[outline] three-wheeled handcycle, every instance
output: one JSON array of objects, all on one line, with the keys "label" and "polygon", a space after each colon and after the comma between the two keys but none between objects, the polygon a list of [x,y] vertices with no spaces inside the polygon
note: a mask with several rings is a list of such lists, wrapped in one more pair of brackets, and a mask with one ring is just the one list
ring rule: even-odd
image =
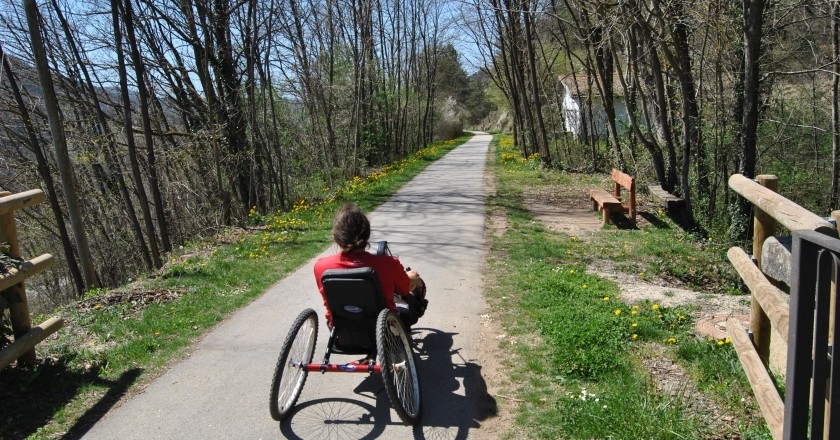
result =
[{"label": "three-wheeled handcycle", "polygon": [[[386,307],[379,281],[372,267],[352,269],[324,271],[321,279],[333,323],[322,363],[312,363],[318,334],[318,314],[312,309],[303,310],[294,321],[284,342],[275,368],[270,395],[270,414],[276,421],[283,421],[292,410],[303,388],[309,372],[322,372],[366,373],[381,375],[391,405],[405,424],[414,425],[419,421],[421,414],[421,394],[417,367],[409,335],[398,314]],[[332,354],[351,355],[365,355],[367,360],[338,364],[330,363]],[[390,254],[385,241],[378,243],[377,254]]]}]

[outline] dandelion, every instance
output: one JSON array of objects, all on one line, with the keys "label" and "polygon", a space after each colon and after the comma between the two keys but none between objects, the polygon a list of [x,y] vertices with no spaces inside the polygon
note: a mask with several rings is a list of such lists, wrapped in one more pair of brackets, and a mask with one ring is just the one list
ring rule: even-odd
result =
[{"label": "dandelion", "polygon": [[634,323],[631,324],[631,328],[635,328],[638,327],[638,324],[634,322]]},{"label": "dandelion", "polygon": [[605,301],[605,302],[610,300],[610,297],[609,296],[605,296],[604,298],[603,296],[603,301]]},{"label": "dandelion", "polygon": [[155,337],[160,336],[160,332],[158,331],[157,330],[154,334]]},{"label": "dandelion", "polygon": [[732,341],[731,338],[727,337],[726,339],[725,337],[725,343],[730,344],[731,344]]},{"label": "dandelion", "polygon": [[657,304],[653,304],[652,307],[653,310],[657,310],[661,307]]},{"label": "dandelion", "polygon": [[616,309],[614,312],[614,313],[616,316],[620,316],[621,315],[621,311],[620,309]]},{"label": "dandelion", "polygon": [[587,288],[587,284],[582,284],[582,288],[585,289]]},{"label": "dandelion", "polygon": [[720,346],[724,345],[724,343],[725,343],[723,339],[717,341],[717,345]]},{"label": "dandelion", "polygon": [[670,344],[675,344],[677,341],[675,337],[671,337],[666,341]]},{"label": "dandelion", "polygon": [[631,339],[635,341],[636,340],[638,339],[638,334],[634,333],[633,335],[632,333]]},{"label": "dandelion", "polygon": [[94,307],[94,309],[98,309],[97,310],[102,308],[102,305],[100,304],[96,304]]},{"label": "dandelion", "polygon": [[631,310],[631,315],[634,316],[638,315],[638,311],[636,309],[632,309],[634,310]]}]

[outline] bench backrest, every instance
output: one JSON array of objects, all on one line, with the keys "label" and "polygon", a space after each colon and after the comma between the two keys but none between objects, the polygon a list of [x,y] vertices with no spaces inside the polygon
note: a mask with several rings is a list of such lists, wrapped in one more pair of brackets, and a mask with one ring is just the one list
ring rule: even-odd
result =
[{"label": "bench backrest", "polygon": [[611,178],[615,183],[622,186],[628,190],[628,191],[635,192],[635,179],[631,176],[619,170],[614,168],[612,169]]},{"label": "bench backrest", "polygon": [[375,346],[375,332],[376,322],[379,312],[386,307],[384,298],[378,278],[373,268],[366,267],[353,269],[333,269],[324,271],[321,278],[328,307],[330,311],[337,338],[342,349],[363,349]]},{"label": "bench backrest", "polygon": [[[628,203],[627,209],[628,215],[633,223],[636,224],[636,210],[635,179],[631,176],[613,167],[611,175],[611,179],[615,182],[614,187],[614,195],[617,200],[626,200]],[[628,192],[628,199],[623,199],[621,195],[621,187],[624,187]]]}]

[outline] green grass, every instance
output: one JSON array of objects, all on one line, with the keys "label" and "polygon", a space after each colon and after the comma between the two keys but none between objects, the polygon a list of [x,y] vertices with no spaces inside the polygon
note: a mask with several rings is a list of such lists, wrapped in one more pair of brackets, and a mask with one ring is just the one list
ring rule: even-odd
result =
[{"label": "green grass", "polygon": [[54,312],[66,320],[66,327],[36,348],[43,362],[31,368],[11,368],[0,374],[0,438],[49,438],[78,436],[124,394],[160,373],[165,365],[182,355],[195,339],[221,321],[226,315],[250,302],[276,281],[313,257],[328,245],[332,216],[341,203],[351,200],[365,210],[372,210],[427,166],[469,138],[465,136],[456,140],[435,144],[419,151],[410,158],[348,181],[345,185],[317,200],[299,200],[290,211],[263,215],[252,211],[249,222],[255,229],[237,232],[233,229],[222,237],[188,244],[157,273],[150,274],[132,285],[109,292],[102,290],[89,293],[83,301]]},{"label": "green grass", "polygon": [[[648,301],[628,305],[616,298],[619,290],[615,283],[584,272],[588,265],[607,259],[615,262],[620,269],[644,279],[664,278],[721,293],[734,293],[738,281],[716,240],[683,232],[663,212],[653,213],[649,226],[637,231],[608,226],[586,241],[550,231],[530,216],[522,199],[526,190],[581,191],[604,183],[601,176],[561,173],[540,169],[536,160],[518,158],[508,138],[500,137],[493,167],[497,177],[497,189],[488,208],[492,216],[504,216],[506,228],[500,238],[488,234],[490,242],[488,300],[494,313],[500,315],[506,335],[499,349],[513,354],[507,361],[518,370],[509,380],[511,389],[502,392],[522,402],[516,410],[516,426],[509,431],[508,437],[591,439],[596,438],[637,439],[723,438],[728,435],[749,438],[769,438],[754,402],[740,399],[752,394],[731,345],[725,341],[698,341],[694,335],[690,306],[668,308]],[[692,406],[689,396],[663,394],[642,364],[645,359],[658,356],[678,361],[708,399],[736,417],[735,422],[724,427],[714,424]]]}]

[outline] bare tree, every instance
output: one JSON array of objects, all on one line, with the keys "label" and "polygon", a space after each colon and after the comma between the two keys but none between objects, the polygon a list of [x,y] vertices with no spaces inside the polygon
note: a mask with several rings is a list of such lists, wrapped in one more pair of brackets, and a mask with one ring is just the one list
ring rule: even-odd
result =
[{"label": "bare tree", "polygon": [[42,38],[37,7],[34,0],[24,0],[23,4],[25,9],[32,51],[35,60],[50,126],[50,130],[56,153],[56,159],[61,178],[62,188],[85,284],[85,289],[96,287],[98,284],[87,236],[76,193],[76,187],[74,174],[64,134],[58,100],[56,96]]}]

